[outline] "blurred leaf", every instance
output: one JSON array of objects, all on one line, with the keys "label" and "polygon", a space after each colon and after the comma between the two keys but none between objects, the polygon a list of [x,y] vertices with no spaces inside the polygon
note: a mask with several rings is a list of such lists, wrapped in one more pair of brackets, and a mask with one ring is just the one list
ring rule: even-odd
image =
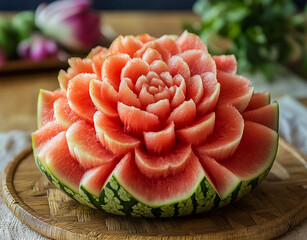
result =
[{"label": "blurred leaf", "polygon": [[18,41],[21,41],[30,37],[33,31],[37,30],[36,25],[35,27],[34,12],[30,11],[23,11],[14,16],[12,20],[12,26],[15,30],[18,36]]},{"label": "blurred leaf", "polygon": [[0,18],[0,48],[6,53],[7,57],[14,57],[16,54],[16,48],[18,43],[17,40],[17,35],[12,26],[10,22],[3,18]]}]

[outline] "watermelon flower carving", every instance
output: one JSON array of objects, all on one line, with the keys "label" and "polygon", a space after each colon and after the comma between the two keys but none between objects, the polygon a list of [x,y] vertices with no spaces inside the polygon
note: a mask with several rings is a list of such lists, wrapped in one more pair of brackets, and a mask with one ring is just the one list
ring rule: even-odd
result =
[{"label": "watermelon flower carving", "polygon": [[41,90],[39,95],[38,110],[38,130],[32,134],[34,154],[38,167],[53,183],[69,195],[82,203],[95,208],[119,215],[155,217],[167,217],[192,214],[206,211],[229,204],[245,195],[261,182],[268,172],[275,158],[278,144],[278,106],[276,102],[271,104],[269,93],[254,93],[250,80],[236,74],[236,61],[234,56],[212,56],[208,53],[206,45],[194,34],[185,32],[180,36],[163,36],[157,39],[148,35],[117,37],[109,48],[95,47],[85,59],[73,58],[69,60],[70,67],[67,71],[61,70],[58,77],[60,89],[53,92]]}]

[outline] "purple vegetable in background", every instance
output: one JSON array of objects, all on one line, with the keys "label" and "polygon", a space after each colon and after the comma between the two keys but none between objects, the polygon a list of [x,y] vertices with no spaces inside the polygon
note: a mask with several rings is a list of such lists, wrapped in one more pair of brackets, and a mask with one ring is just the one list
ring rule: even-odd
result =
[{"label": "purple vegetable in background", "polygon": [[23,40],[23,41],[19,43],[17,51],[20,58],[27,59],[35,60],[39,60],[51,57],[56,57],[59,51],[57,44],[53,41],[37,33],[32,35],[29,39]]},{"label": "purple vegetable in background", "polygon": [[102,37],[100,30],[100,17],[91,10],[91,0],[59,0],[61,1],[56,1],[49,4],[40,4],[36,10],[35,17],[35,22],[38,28],[46,35],[54,39],[65,47],[71,50],[87,50],[97,45]]}]

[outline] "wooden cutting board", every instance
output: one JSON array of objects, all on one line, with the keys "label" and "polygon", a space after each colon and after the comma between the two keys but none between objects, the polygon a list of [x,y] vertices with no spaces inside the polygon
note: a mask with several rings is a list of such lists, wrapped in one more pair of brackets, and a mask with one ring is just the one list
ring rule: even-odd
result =
[{"label": "wooden cutting board", "polygon": [[291,146],[281,140],[279,146],[277,158],[272,170],[266,179],[251,193],[232,205],[206,213],[191,217],[182,217],[170,219],[150,219],[121,217],[99,212],[79,204],[65,195],[48,182],[35,165],[31,147],[27,148],[6,167],[2,180],[2,191],[6,202],[11,211],[24,223],[39,233],[54,239],[182,239],[269,239],[283,234],[307,217],[307,170],[302,163],[306,158],[299,153]]}]

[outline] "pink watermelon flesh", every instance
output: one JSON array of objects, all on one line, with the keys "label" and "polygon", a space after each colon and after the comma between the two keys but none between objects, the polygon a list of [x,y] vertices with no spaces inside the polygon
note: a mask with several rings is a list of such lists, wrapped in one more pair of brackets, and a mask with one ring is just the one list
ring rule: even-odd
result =
[{"label": "pink watermelon flesh", "polygon": [[69,148],[71,155],[76,159],[77,159],[80,164],[83,168],[90,168],[98,166],[115,160],[115,156],[101,144],[101,142],[97,139],[96,132],[93,126],[82,120],[76,122],[67,130],[66,135]]},{"label": "pink watermelon flesh", "polygon": [[93,70],[97,77],[97,79],[102,80],[101,72],[102,66],[107,56],[108,52],[104,52],[106,53],[102,53],[97,55],[93,57],[92,66]]},{"label": "pink watermelon flesh", "polygon": [[104,61],[101,72],[102,79],[103,81],[105,77],[117,92],[120,84],[120,80],[122,68],[126,65],[130,58],[128,55],[124,54],[113,54],[115,55],[108,56],[106,60]]},{"label": "pink watermelon flesh", "polygon": [[77,193],[79,190],[79,185],[82,177],[85,171],[75,159],[71,156],[66,139],[65,132],[61,132],[56,136],[52,139],[54,144],[48,146],[50,147],[44,158],[49,169],[52,174],[60,181],[65,185]]},{"label": "pink watermelon flesh", "polygon": [[273,130],[260,124],[248,121],[244,121],[244,131],[241,142],[233,156],[221,162],[222,165],[228,169],[241,180],[249,180],[253,179],[257,177],[267,169],[272,163],[272,159],[276,158],[275,157],[278,143],[278,134]]},{"label": "pink watermelon flesh", "polygon": [[230,157],[236,150],[241,140],[243,132],[244,126],[244,121],[241,115],[236,108],[230,105],[222,105],[217,108],[215,114],[216,114],[215,129],[213,135],[203,144],[196,148],[200,155],[207,155],[216,159],[217,160],[221,160]]},{"label": "pink watermelon flesh", "polygon": [[210,113],[215,107],[218,101],[220,93],[220,85],[217,81],[215,74],[211,73],[205,73],[207,74],[202,74],[201,77],[203,82],[204,90],[203,96],[204,96],[200,101],[197,108],[197,115],[199,116],[203,116],[208,113]]},{"label": "pink watermelon flesh", "polygon": [[202,79],[200,75],[194,75],[194,76],[190,78],[185,80],[186,82],[186,95],[187,99],[194,99],[192,100],[196,103],[194,104],[198,104],[203,97],[204,93],[204,88]]},{"label": "pink watermelon flesh", "polygon": [[185,165],[186,167],[174,175],[170,175],[163,177],[150,178],[141,173],[136,165],[131,153],[128,153],[120,162],[116,167],[114,172],[114,176],[120,184],[138,200],[150,206],[159,206],[176,202],[177,201],[191,196],[204,177],[204,172],[196,156],[192,152],[192,156]]},{"label": "pink watermelon flesh", "polygon": [[71,108],[77,115],[87,120],[88,122],[93,123],[93,116],[94,114],[97,110],[95,106],[91,100],[89,90],[90,81],[96,78],[96,74],[80,74],[71,79],[68,85],[67,96],[68,101]]},{"label": "pink watermelon flesh", "polygon": [[144,141],[147,149],[150,153],[159,154],[169,151],[172,149],[175,143],[175,127],[173,122],[171,122],[166,128],[160,131],[156,132],[144,132]]},{"label": "pink watermelon flesh", "polygon": [[270,104],[270,93],[268,92],[265,92],[261,93],[255,93],[253,94],[247,107],[245,110],[245,111],[249,110],[253,110],[267,105]]},{"label": "pink watermelon flesh", "polygon": [[88,192],[92,194],[98,198],[107,180],[114,169],[117,163],[117,160],[106,164],[103,164],[99,166],[86,171],[81,180],[81,184]]},{"label": "pink watermelon flesh", "polygon": [[279,114],[278,105],[276,101],[275,103],[261,107],[257,109],[243,112],[242,117],[243,115],[244,120],[246,120],[254,122],[259,123],[272,129],[276,131],[278,131],[278,116]]},{"label": "pink watermelon flesh", "polygon": [[169,51],[171,55],[175,55],[179,53],[181,51],[180,49],[173,38],[171,36],[165,35],[156,40],[161,46]]},{"label": "pink watermelon flesh", "polygon": [[156,50],[149,48],[145,51],[145,52],[142,57],[143,60],[149,64],[150,64],[156,60],[162,60],[162,57],[160,53]]},{"label": "pink watermelon flesh", "polygon": [[109,150],[116,155],[123,155],[141,145],[141,141],[137,138],[132,136],[125,133],[123,128],[118,122],[114,121],[102,113],[97,111],[94,116],[94,123],[96,132],[99,139],[102,144],[105,148]]},{"label": "pink watermelon flesh", "polygon": [[161,124],[159,118],[155,115],[132,106],[128,106],[120,102],[119,102],[117,107],[119,116],[126,129],[130,132],[136,133],[141,135],[143,131],[156,131],[160,129],[161,128]]},{"label": "pink watermelon flesh", "polygon": [[54,116],[58,123],[65,129],[69,128],[73,123],[79,120],[79,117],[76,115],[74,113],[70,107],[68,103],[68,102],[67,98],[63,97],[59,97],[54,103]]},{"label": "pink watermelon flesh", "polygon": [[94,72],[92,66],[91,60],[89,59],[82,59],[75,57],[73,57],[68,60],[70,67],[70,69],[69,67],[66,73],[64,70],[59,71],[58,79],[60,87],[63,91],[67,91],[69,81],[74,77],[79,74],[82,73],[92,73]]},{"label": "pink watermelon flesh", "polygon": [[147,50],[148,48],[153,49],[159,52],[164,62],[166,62],[170,59],[171,55],[170,52],[163,48],[162,45],[156,42],[148,42],[144,44],[142,48],[135,52],[134,57],[135,58],[142,58],[142,57]]},{"label": "pink watermelon flesh", "polygon": [[191,75],[191,76],[201,74],[208,72],[216,73],[216,66],[214,61],[210,55],[203,52],[204,51],[198,50],[188,50],[180,54],[180,56],[188,65],[190,69]]},{"label": "pink watermelon flesh", "polygon": [[122,37],[124,36],[120,36],[114,40],[111,45],[109,49],[109,50],[111,54],[118,53],[123,53],[127,54],[131,57],[133,57],[134,52],[135,52],[142,47],[142,42],[134,37],[135,36],[128,36]]},{"label": "pink watermelon flesh", "polygon": [[32,133],[32,143],[35,154],[38,154],[40,150],[51,138],[55,136],[59,133],[64,130],[60,124],[55,120],[46,124],[39,129]]},{"label": "pink watermelon flesh", "polygon": [[131,79],[133,83],[137,83],[136,82],[139,77],[144,75],[145,76],[148,74],[149,70],[149,66],[146,62],[139,58],[136,58],[129,60],[123,68],[122,67],[121,74],[121,79],[126,78],[127,78]]},{"label": "pink watermelon flesh", "polygon": [[247,106],[250,100],[253,93],[253,87],[250,86],[250,81],[242,76],[236,75],[221,71],[217,71],[217,79],[221,86],[220,96],[218,104],[230,104],[234,106],[238,109],[239,112],[243,112]]},{"label": "pink watermelon flesh", "polygon": [[[188,65],[181,57],[177,56],[172,56],[168,62],[168,65],[170,69],[170,73],[172,77],[173,77],[179,74],[185,79],[191,78],[190,77],[190,70]],[[169,87],[173,85],[172,84],[168,84]]]},{"label": "pink watermelon flesh", "polygon": [[161,121],[165,120],[166,117],[168,117],[171,111],[170,103],[168,99],[164,99],[157,102],[147,105],[146,110],[148,112],[155,114],[159,119]]},{"label": "pink watermelon flesh", "polygon": [[131,79],[127,78],[123,78],[120,84],[119,91],[119,100],[125,104],[129,106],[133,106],[137,108],[141,108],[141,101],[129,86],[132,82]]},{"label": "pink watermelon flesh", "polygon": [[175,127],[178,129],[188,126],[193,123],[196,117],[196,107],[194,102],[192,101],[194,100],[188,100],[190,101],[185,101],[180,105],[172,111],[172,112],[167,120],[167,123],[169,123],[173,121],[175,123]]},{"label": "pink watermelon flesh", "polygon": [[53,105],[56,100],[61,97],[65,96],[65,94],[62,90],[57,90],[53,92],[41,89],[39,93],[38,101],[37,114],[37,118],[38,128],[42,127],[49,122],[54,120],[54,112]]},{"label": "pink watermelon flesh", "polygon": [[236,59],[234,55],[220,55],[218,56],[213,56],[213,58],[215,62],[217,70],[218,70],[230,73],[231,74],[235,74],[237,70],[237,63]]},{"label": "pink watermelon flesh", "polygon": [[208,114],[201,118],[194,124],[190,126],[176,131],[177,137],[183,142],[189,143],[195,145],[197,145],[203,143],[207,138],[209,136],[213,133],[214,129],[215,121],[215,113],[213,112],[209,114]]},{"label": "pink watermelon flesh", "polygon": [[240,179],[237,177],[230,171],[214,159],[206,155],[198,155],[199,159],[204,169],[206,177],[216,191],[220,197],[222,199],[226,198],[238,185],[240,183]]},{"label": "pink watermelon flesh", "polygon": [[190,33],[187,31],[185,31],[176,41],[181,51],[183,52],[187,50],[193,49],[197,49],[201,50],[205,52],[209,52],[207,51],[207,47],[204,43],[197,35]]},{"label": "pink watermelon flesh", "polygon": [[161,154],[159,155],[155,155],[149,154],[139,149],[135,149],[135,162],[137,166],[141,173],[150,178],[155,177],[166,177],[170,175],[175,175],[185,167],[186,165],[194,156],[190,144],[183,147],[179,147],[170,153]]},{"label": "pink watermelon flesh", "polygon": [[147,43],[147,42],[155,40],[157,38],[150,36],[150,35],[146,33],[146,34],[137,35],[136,38],[142,42],[143,43]]},{"label": "pink watermelon flesh", "polygon": [[119,97],[119,95],[112,86],[106,78],[102,81],[93,79],[90,83],[89,90],[91,98],[92,101],[98,110],[107,115],[114,118],[118,116],[117,109],[117,104]]}]

